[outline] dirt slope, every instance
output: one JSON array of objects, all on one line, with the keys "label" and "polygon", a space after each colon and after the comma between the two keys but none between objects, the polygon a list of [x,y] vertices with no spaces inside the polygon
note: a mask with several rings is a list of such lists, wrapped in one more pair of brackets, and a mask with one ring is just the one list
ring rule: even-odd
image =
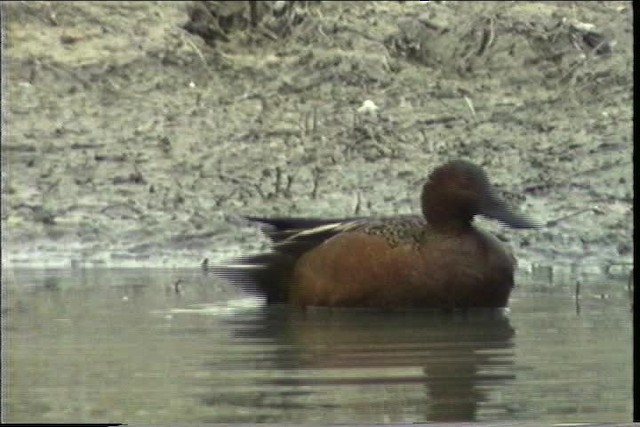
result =
[{"label": "dirt slope", "polygon": [[[567,217],[541,230],[515,232],[487,224],[511,241],[525,269],[533,263],[595,267],[630,262],[633,253],[632,18],[631,2],[444,2],[265,2],[253,11],[243,3],[210,2],[191,8],[181,2],[3,2],[2,231],[3,265],[62,263],[197,265],[205,256],[214,261],[265,245],[253,228],[241,227],[237,214],[337,216],[418,212],[417,199],[422,180],[435,165],[457,156],[484,164],[493,180],[515,195],[521,209],[543,222]],[[369,99],[378,109],[360,108]]]}]

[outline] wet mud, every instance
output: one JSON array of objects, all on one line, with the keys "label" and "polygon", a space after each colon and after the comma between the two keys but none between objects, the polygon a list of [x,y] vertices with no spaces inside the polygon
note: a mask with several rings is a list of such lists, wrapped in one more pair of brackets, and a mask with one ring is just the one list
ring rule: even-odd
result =
[{"label": "wet mud", "polygon": [[198,265],[206,257],[212,262],[266,247],[266,240],[240,220],[240,214],[336,217],[419,212],[418,199],[421,183],[434,166],[453,158],[465,158],[484,165],[493,181],[526,213],[546,225],[540,230],[509,231],[487,221],[479,221],[512,244],[524,270],[542,264],[628,271],[633,256],[633,204],[632,123],[633,87],[632,8],[628,2],[263,2],[251,8],[244,2],[18,2],[3,2],[2,226],[3,265]]}]

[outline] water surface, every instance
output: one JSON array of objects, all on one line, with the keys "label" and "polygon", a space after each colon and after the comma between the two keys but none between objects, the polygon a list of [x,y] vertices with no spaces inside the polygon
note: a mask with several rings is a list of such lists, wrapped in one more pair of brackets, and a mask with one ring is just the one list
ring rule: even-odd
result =
[{"label": "water surface", "polygon": [[420,310],[391,312],[313,309],[303,313],[284,307],[262,308],[261,302],[197,270],[111,269],[68,270],[11,270],[2,271],[3,422],[93,422],[158,423],[176,422],[375,423],[390,422],[540,420],[547,422],[591,421],[629,422],[632,409],[632,315],[626,281],[609,277],[520,277],[507,312],[446,313]]}]

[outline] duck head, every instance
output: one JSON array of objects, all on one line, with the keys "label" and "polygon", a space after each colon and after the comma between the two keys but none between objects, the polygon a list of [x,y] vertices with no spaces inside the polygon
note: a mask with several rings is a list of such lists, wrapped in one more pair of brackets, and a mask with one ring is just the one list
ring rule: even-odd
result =
[{"label": "duck head", "polygon": [[473,163],[463,160],[452,160],[438,167],[432,172],[423,187],[421,199],[423,215],[431,226],[437,229],[462,229],[470,227],[475,215],[482,215],[488,218],[494,219],[509,227],[518,229],[535,228],[540,226],[524,215],[514,212],[512,207],[501,197],[496,189],[490,182],[483,168]]}]

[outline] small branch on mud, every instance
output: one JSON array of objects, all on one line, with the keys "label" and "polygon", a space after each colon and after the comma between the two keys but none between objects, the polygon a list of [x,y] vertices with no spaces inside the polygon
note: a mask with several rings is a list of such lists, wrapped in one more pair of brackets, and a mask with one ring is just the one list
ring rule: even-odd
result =
[{"label": "small branch on mud", "polygon": [[459,117],[451,116],[444,116],[440,117],[436,117],[427,119],[420,121],[421,124],[427,125],[440,124],[444,124],[456,121],[463,120]]},{"label": "small branch on mud", "polygon": [[313,119],[312,124],[313,122],[312,133],[314,134],[316,133],[318,126],[318,110],[317,106],[314,106],[313,111]]},{"label": "small branch on mud", "polygon": [[362,202],[361,197],[361,193],[358,191],[356,194],[356,203],[354,207],[354,215],[359,216],[361,213],[361,208]]},{"label": "small branch on mud", "polygon": [[184,41],[192,48],[199,57],[205,66],[208,66],[208,63],[205,58],[202,52],[190,38],[181,33],[181,36]]},{"label": "small branch on mud", "polygon": [[134,206],[130,203],[120,202],[121,203],[110,204],[106,206],[99,210],[99,213],[109,216],[108,211],[112,209],[117,209],[115,208],[123,207],[128,209],[138,215],[138,217],[142,216],[143,215],[142,210]]},{"label": "small branch on mud", "polygon": [[306,112],[302,113],[302,119],[303,124],[302,128],[304,129],[304,135],[315,134],[317,130],[318,124],[318,110],[316,105],[311,112]]},{"label": "small branch on mud", "polygon": [[474,119],[477,119],[477,117],[475,109],[471,99],[467,96],[465,94],[464,99],[468,107],[471,112]]},{"label": "small branch on mud", "polygon": [[561,92],[560,97],[566,93],[569,88],[575,87],[575,83],[577,74],[577,70],[582,67],[586,64],[586,59],[578,59],[576,63],[569,68],[558,80],[558,86],[566,86],[564,90]]},{"label": "small branch on mud", "polygon": [[214,197],[214,204],[216,207],[220,207],[227,200],[228,200],[234,196],[237,192],[237,190],[232,190],[228,195],[218,196],[219,197]]},{"label": "small branch on mud", "polygon": [[42,194],[45,195],[51,193],[54,189],[58,188],[59,185],[61,181],[61,178],[59,178],[42,189]]},{"label": "small branch on mud", "polygon": [[111,181],[114,185],[127,184],[145,184],[147,183],[143,176],[141,175],[139,171],[135,171],[126,176],[116,176],[111,179]]},{"label": "small branch on mud", "polygon": [[[294,175],[288,174],[284,174],[281,167],[277,166],[275,169],[276,177],[275,176],[274,188],[273,192],[267,195],[267,198],[282,196],[289,197],[291,196],[291,188],[293,184],[294,180]],[[283,177],[286,175],[286,185],[283,185]],[[260,189],[259,190],[264,199],[265,197]],[[265,175],[270,177],[270,172]],[[256,183],[256,188],[260,188],[259,187]]]},{"label": "small branch on mud", "polygon": [[483,55],[487,49],[488,49],[492,46],[495,39],[495,17],[486,18],[487,23],[482,30],[480,45],[476,54],[478,57]]},{"label": "small branch on mud", "polygon": [[235,184],[244,185],[248,184],[246,182],[240,179],[225,174],[221,172],[220,171],[217,175],[217,176],[220,181],[225,183],[228,182],[234,183]]},{"label": "small branch on mud", "polygon": [[69,146],[70,149],[77,149],[82,150],[100,148],[104,147],[107,144],[101,143],[74,143]]},{"label": "small branch on mud", "polygon": [[279,38],[275,33],[266,28],[262,26],[258,26],[257,29],[262,35],[267,37],[274,41],[277,41]]},{"label": "small branch on mud", "polygon": [[218,233],[215,231],[206,231],[206,232],[187,234],[182,234],[173,236],[169,239],[175,243],[183,243],[190,240],[201,239],[207,239],[213,237]]},{"label": "small branch on mud", "polygon": [[258,7],[257,3],[254,1],[248,1],[250,14],[250,23],[253,28],[257,27],[258,23],[259,20],[257,7]]},{"label": "small branch on mud", "polygon": [[174,176],[173,179],[173,181],[178,189],[180,190],[184,190],[184,188],[181,182],[178,178]]},{"label": "small branch on mud", "polygon": [[82,77],[77,73],[73,71],[69,70],[53,64],[40,62],[41,66],[45,68],[49,68],[51,70],[65,73],[72,77],[81,83],[81,84],[85,90],[91,87],[91,83],[86,79]]},{"label": "small branch on mud", "polygon": [[317,197],[319,186],[320,185],[321,173],[322,171],[320,167],[316,167],[312,170],[313,178],[313,187],[311,193],[311,198],[315,200]]},{"label": "small branch on mud", "polygon": [[253,184],[253,185],[257,192],[261,197],[264,201],[265,199],[266,201],[267,197],[262,190],[262,189],[259,184]]},{"label": "small branch on mud", "polygon": [[60,25],[58,19],[57,21],[57,16],[54,10],[53,9],[52,3],[53,2],[50,1],[46,2],[48,12],[47,17],[52,26],[56,26],[56,27]]},{"label": "small branch on mud", "polygon": [[[221,196],[215,198],[215,204],[218,208],[220,206],[226,201],[241,193],[245,194],[247,198],[253,198],[253,194],[248,190],[244,189],[241,190],[237,189],[233,189],[229,194]],[[259,188],[258,191],[260,192]]]},{"label": "small branch on mud", "polygon": [[276,179],[274,185],[275,189],[273,194],[278,195],[280,193],[281,187],[282,175],[282,171],[280,167],[276,167]]},{"label": "small branch on mud", "polygon": [[300,120],[300,124],[299,126],[301,130],[301,138],[309,134],[309,113],[307,112],[302,112],[301,115]]},{"label": "small branch on mud", "polygon": [[134,174],[132,174],[132,178],[134,179],[134,183],[141,184],[146,184],[147,182],[143,175],[139,169],[137,161],[133,163]]},{"label": "small branch on mud", "polygon": [[286,197],[290,197],[291,195],[291,188],[293,184],[294,180],[294,176],[290,174],[287,174],[287,185],[286,185],[284,193]]},{"label": "small branch on mud", "polygon": [[598,214],[604,213],[596,206],[593,207],[582,209],[563,216],[558,218],[554,220],[547,221],[545,225],[547,227],[556,226],[560,222],[572,217],[588,212],[592,212]]},{"label": "small branch on mud", "polygon": [[95,154],[94,156],[94,160],[99,162],[104,161],[123,162],[127,160],[127,155],[125,154],[117,154],[111,155],[99,154]]}]

